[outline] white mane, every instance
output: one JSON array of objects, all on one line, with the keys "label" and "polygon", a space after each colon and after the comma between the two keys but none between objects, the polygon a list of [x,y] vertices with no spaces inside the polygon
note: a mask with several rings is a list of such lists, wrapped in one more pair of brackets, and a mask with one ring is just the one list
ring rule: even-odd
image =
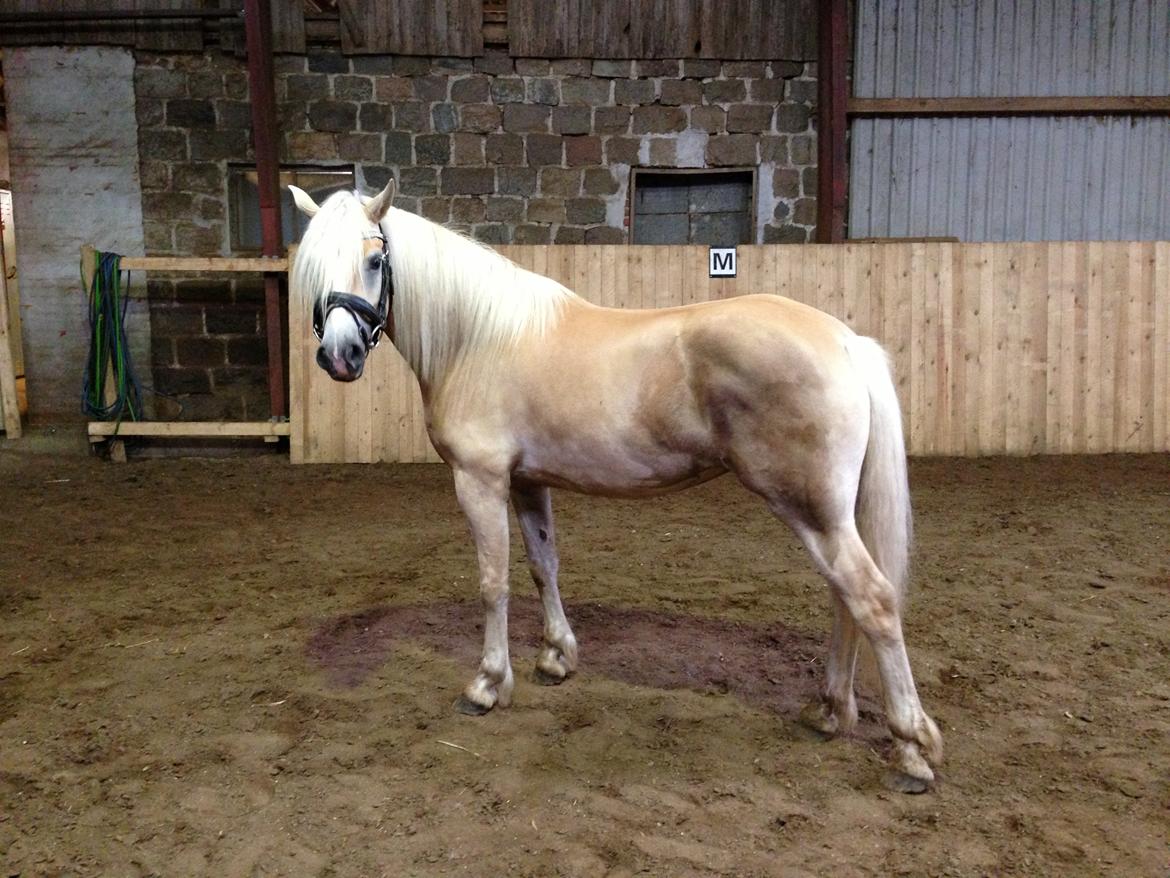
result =
[{"label": "white mane", "polygon": [[[503,351],[528,334],[541,335],[557,322],[562,304],[575,294],[551,279],[526,271],[487,247],[409,212],[391,208],[380,224],[382,233],[387,237],[394,284],[395,345],[423,383],[432,383],[462,356],[473,351]],[[294,301],[309,307],[333,288],[340,271],[349,278],[359,269],[362,256],[362,236],[370,225],[357,194],[343,191],[329,197],[310,223],[298,250],[292,274]]]}]

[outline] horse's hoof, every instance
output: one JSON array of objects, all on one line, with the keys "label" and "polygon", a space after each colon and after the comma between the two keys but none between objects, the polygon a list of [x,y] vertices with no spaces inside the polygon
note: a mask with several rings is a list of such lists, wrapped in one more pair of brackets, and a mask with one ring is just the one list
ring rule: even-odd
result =
[{"label": "horse's hoof", "polygon": [[482,705],[470,699],[465,695],[461,695],[454,703],[455,709],[460,713],[471,716],[481,716],[487,714],[491,709],[491,707]]},{"label": "horse's hoof", "polygon": [[534,668],[533,679],[538,685],[547,686],[556,686],[562,684],[567,678],[568,674],[559,676],[549,672],[538,666]]},{"label": "horse's hoof", "polygon": [[885,788],[893,792],[912,795],[917,795],[927,792],[931,787],[931,783],[924,779],[915,777],[897,769],[888,769],[882,777],[882,783]]},{"label": "horse's hoof", "polygon": [[827,705],[822,700],[817,700],[810,703],[803,708],[799,716],[799,722],[803,729],[811,731],[816,739],[826,741],[836,737],[840,728],[836,716],[832,714]]}]

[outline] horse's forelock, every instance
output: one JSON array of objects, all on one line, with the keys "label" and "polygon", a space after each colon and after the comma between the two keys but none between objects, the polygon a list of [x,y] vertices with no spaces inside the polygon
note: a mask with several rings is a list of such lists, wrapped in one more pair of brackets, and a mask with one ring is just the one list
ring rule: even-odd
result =
[{"label": "horse's forelock", "polygon": [[357,192],[342,191],[329,196],[311,220],[298,248],[292,274],[293,287],[297,298],[303,303],[315,305],[317,300],[328,294],[337,271],[348,266],[355,272],[359,270],[363,254],[362,240],[369,222]]}]

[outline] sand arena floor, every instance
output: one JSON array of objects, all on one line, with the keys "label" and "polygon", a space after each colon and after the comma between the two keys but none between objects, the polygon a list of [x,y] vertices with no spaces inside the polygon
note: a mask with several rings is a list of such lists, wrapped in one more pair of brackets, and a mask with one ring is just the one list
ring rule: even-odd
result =
[{"label": "sand arena floor", "polygon": [[948,757],[936,792],[913,798],[886,792],[878,782],[888,740],[875,698],[864,696],[859,733],[827,744],[809,738],[793,720],[821,675],[829,611],[824,587],[792,536],[730,478],[660,500],[620,502],[556,494],[563,595],[582,648],[581,673],[556,689],[530,682],[540,618],[517,534],[514,539],[511,647],[518,681],[514,707],[473,720],[450,706],[475,666],[481,637],[473,550],[444,467],[290,467],[279,458],[108,463],[0,451],[0,861],[5,875],[232,876],[1168,875],[1170,866],[1170,462],[1165,456],[914,462],[912,471],[918,538],[907,637],[922,699],[945,733]]}]

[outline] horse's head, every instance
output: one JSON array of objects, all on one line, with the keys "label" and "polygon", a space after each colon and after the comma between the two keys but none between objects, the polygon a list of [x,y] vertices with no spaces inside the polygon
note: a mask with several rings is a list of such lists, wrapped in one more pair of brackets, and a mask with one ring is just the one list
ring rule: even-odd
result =
[{"label": "horse's head", "polygon": [[392,325],[393,282],[386,235],[380,224],[390,208],[396,184],[392,179],[381,193],[372,198],[361,198],[350,192],[334,194],[319,207],[305,191],[290,185],[295,203],[311,220],[298,252],[293,274],[301,293],[313,302],[313,330],[320,343],[316,358],[319,365],[336,381],[353,381],[361,376],[367,355],[378,343],[388,320]]}]

